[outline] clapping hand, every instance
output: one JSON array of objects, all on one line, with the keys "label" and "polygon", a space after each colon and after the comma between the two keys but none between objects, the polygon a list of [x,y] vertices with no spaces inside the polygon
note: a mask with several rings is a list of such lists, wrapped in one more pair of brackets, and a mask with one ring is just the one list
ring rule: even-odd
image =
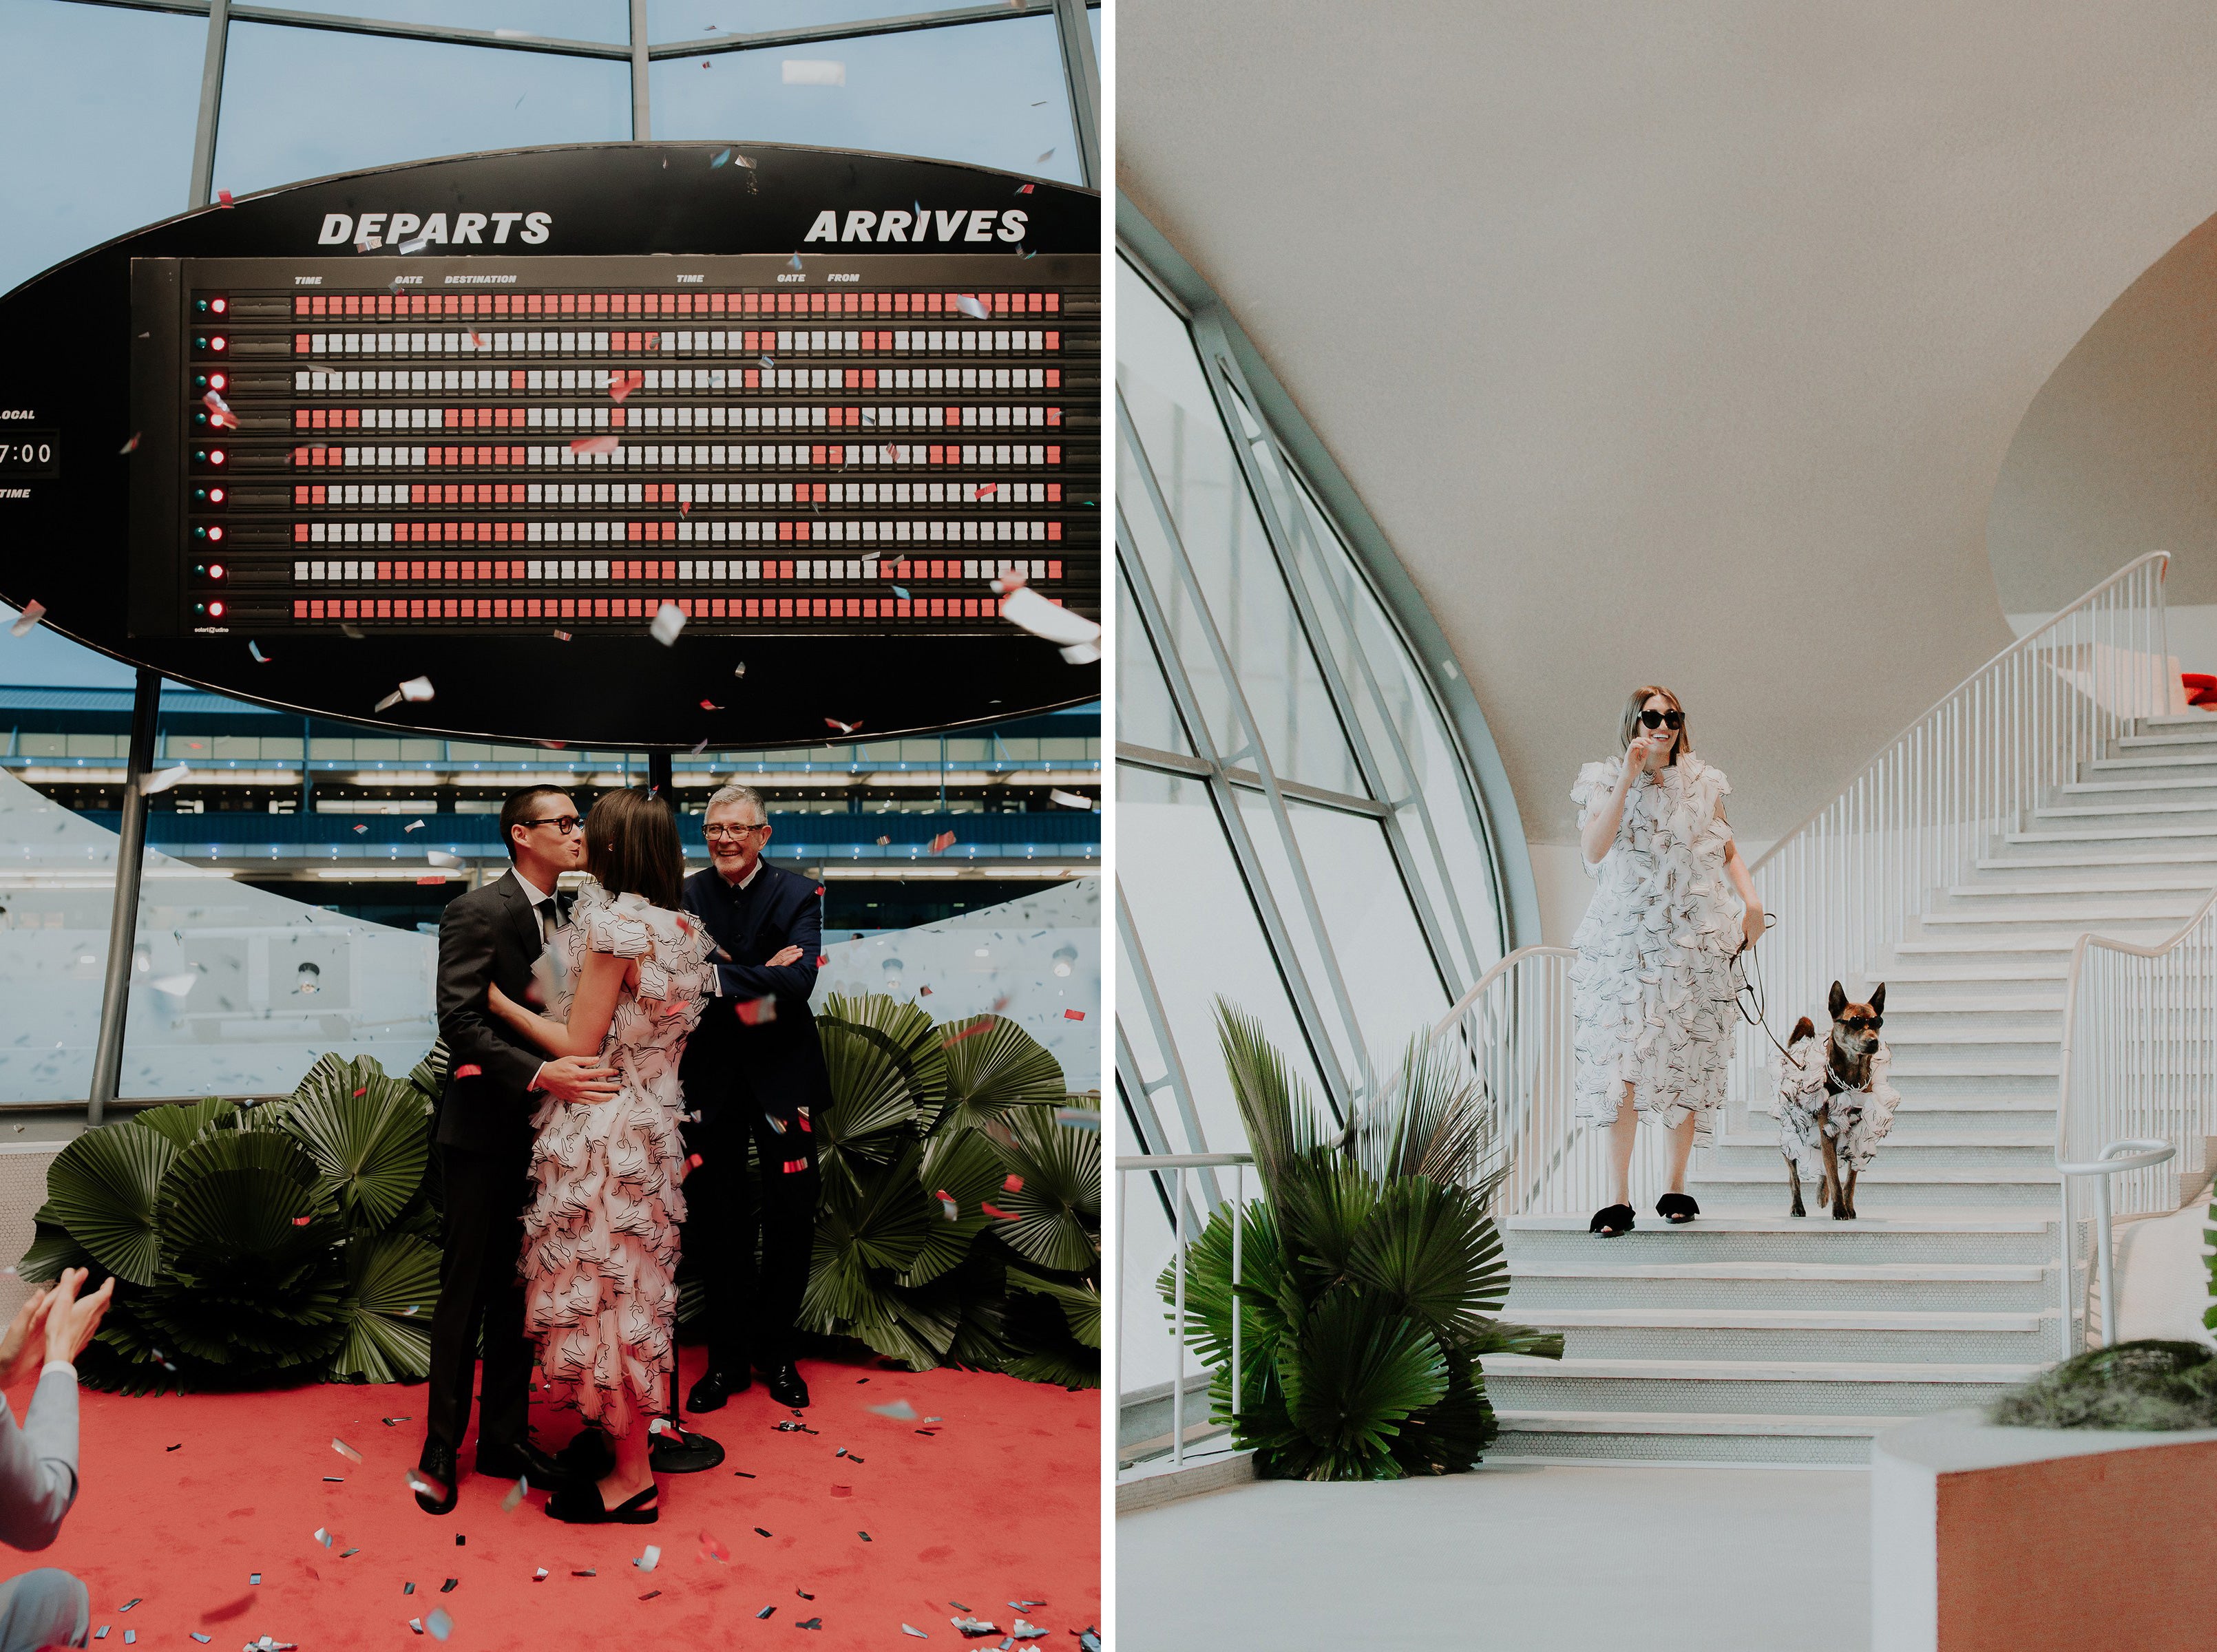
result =
[{"label": "clapping hand", "polygon": [[90,1275],[85,1268],[67,1268],[49,1293],[45,1315],[46,1361],[73,1362],[83,1346],[91,1340],[112,1298],[114,1279],[111,1274],[97,1291],[78,1301],[76,1292]]},{"label": "clapping hand", "polygon": [[40,1334],[52,1299],[52,1290],[41,1289],[34,1291],[21,1306],[0,1341],[0,1387],[10,1386],[22,1379],[40,1361],[44,1347],[44,1339]]}]

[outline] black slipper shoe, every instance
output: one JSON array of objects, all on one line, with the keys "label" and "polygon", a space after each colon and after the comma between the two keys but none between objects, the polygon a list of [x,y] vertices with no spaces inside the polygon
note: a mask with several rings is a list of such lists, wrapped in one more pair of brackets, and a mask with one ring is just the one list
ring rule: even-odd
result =
[{"label": "black slipper shoe", "polygon": [[1590,1223],[1589,1231],[1608,1236],[1614,1236],[1632,1230],[1635,1224],[1635,1212],[1629,1205],[1618,1204],[1605,1207],[1595,1213]]},{"label": "black slipper shoe", "polygon": [[597,1483],[589,1483],[571,1489],[557,1490],[550,1496],[545,1509],[550,1517],[572,1524],[621,1523],[628,1524],[652,1524],[658,1521],[658,1507],[654,1503],[659,1487],[652,1486],[610,1510],[604,1504]]},{"label": "black slipper shoe", "polygon": [[1692,1220],[1701,1213],[1698,1205],[1690,1196],[1682,1193],[1665,1193],[1658,1200],[1656,1212],[1675,1225],[1682,1225]]}]

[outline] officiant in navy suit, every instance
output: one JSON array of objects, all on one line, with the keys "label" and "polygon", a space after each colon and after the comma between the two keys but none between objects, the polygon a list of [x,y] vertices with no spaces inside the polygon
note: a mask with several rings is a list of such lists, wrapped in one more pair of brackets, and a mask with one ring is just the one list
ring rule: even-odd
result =
[{"label": "officiant in navy suit", "polygon": [[712,866],[686,880],[683,902],[716,942],[714,991],[722,1002],[708,1008],[686,1048],[680,1069],[689,1121],[684,1135],[701,1162],[688,1179],[683,1247],[706,1286],[709,1368],[687,1396],[689,1411],[712,1411],[751,1384],[750,1369],[762,1372],[769,1394],[784,1407],[806,1407],[809,1395],[794,1362],[794,1325],[808,1273],[819,1183],[812,1124],[831,1104],[830,1080],[809,1006],[822,942],[818,882],[761,859],[772,832],[762,797],[751,788],[726,785],[711,797],[703,822]]}]

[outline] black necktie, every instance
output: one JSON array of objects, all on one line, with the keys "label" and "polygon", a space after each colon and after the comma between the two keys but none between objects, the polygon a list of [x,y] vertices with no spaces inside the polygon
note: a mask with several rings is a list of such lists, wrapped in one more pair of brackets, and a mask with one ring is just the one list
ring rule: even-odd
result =
[{"label": "black necktie", "polygon": [[554,940],[557,931],[569,922],[569,903],[563,892],[558,891],[537,904],[543,939],[550,944]]}]

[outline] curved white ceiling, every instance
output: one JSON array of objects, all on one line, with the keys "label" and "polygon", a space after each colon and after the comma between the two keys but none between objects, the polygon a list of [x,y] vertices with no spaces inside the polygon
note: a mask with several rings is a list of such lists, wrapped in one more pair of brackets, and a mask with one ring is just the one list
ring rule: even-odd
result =
[{"label": "curved white ceiling", "polygon": [[2217,205],[2217,15],[2188,4],[1949,3],[1380,6],[1117,0],[1118,182],[1229,303],[1384,528],[1442,622],[1488,714],[1533,841],[1569,842],[1577,764],[1610,749],[1621,698],[1635,682],[1661,681],[1686,699],[1704,754],[1733,777],[1732,817],[1745,838],[1769,839],[1821,804],[1893,732],[2010,639],[1985,552],[1986,517],[2004,455],[2036,391],[2115,297]]}]

